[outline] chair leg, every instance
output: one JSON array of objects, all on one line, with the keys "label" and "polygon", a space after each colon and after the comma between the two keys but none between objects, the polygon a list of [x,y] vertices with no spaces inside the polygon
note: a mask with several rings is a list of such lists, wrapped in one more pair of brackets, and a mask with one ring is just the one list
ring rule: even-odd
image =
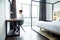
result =
[{"label": "chair leg", "polygon": [[25,31],[21,25],[22,30],[25,32]]}]

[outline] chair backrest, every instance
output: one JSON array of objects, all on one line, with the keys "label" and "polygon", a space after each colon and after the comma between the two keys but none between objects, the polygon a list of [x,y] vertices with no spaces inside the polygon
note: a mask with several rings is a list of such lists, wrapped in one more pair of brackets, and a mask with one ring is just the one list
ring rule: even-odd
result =
[{"label": "chair backrest", "polygon": [[20,26],[23,25],[24,21],[25,20],[22,20],[16,23]]}]

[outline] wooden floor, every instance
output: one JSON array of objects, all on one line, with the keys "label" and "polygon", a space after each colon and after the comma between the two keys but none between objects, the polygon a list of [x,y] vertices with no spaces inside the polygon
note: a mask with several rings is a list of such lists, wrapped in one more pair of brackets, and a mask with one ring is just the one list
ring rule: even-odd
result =
[{"label": "wooden floor", "polygon": [[24,27],[25,31],[25,33],[21,28],[20,31],[20,36],[19,36],[7,37],[6,40],[48,40],[48,39],[40,35],[35,32],[29,27]]}]

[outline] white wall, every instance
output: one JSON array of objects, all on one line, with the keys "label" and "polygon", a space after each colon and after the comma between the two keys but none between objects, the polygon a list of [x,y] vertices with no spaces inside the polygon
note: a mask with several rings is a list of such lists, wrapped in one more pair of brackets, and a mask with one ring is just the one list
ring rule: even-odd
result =
[{"label": "white wall", "polygon": [[4,40],[6,35],[4,34],[6,33],[5,28],[5,16],[7,15],[4,15],[8,13],[8,10],[9,8],[5,6],[9,6],[4,4],[9,4],[5,2],[7,1],[5,0],[0,0],[0,40]]},{"label": "white wall", "polygon": [[5,23],[4,25],[5,20],[4,9],[4,0],[0,0],[0,40],[4,40],[5,36]]},{"label": "white wall", "polygon": [[10,4],[8,0],[5,0],[5,19],[10,19]]}]

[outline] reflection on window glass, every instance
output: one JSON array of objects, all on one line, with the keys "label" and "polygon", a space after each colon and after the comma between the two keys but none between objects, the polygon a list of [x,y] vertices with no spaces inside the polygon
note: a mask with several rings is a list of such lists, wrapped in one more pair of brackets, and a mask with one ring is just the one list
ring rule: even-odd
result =
[{"label": "reflection on window glass", "polygon": [[23,13],[21,13],[25,16],[23,17],[30,17],[30,6],[28,5],[22,5],[22,7]]}]

